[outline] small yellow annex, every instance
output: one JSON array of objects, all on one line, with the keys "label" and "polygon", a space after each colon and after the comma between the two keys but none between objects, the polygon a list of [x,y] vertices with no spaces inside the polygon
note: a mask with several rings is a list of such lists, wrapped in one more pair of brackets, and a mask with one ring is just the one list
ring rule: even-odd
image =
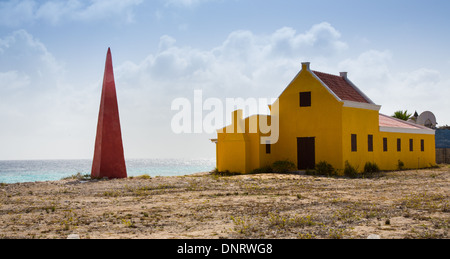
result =
[{"label": "small yellow annex", "polygon": [[[396,170],[401,160],[405,168],[423,168],[435,165],[435,131],[423,126],[399,120],[379,113],[381,106],[375,104],[347,78],[347,73],[343,72],[338,76],[310,70],[310,63],[302,63],[302,69],[274,103],[270,107],[271,115],[254,115],[244,119],[242,110],[238,110],[233,113],[233,124],[217,131],[216,148],[217,170],[248,173],[255,169],[271,165],[275,162],[288,160],[295,164],[299,170],[313,169],[318,162],[324,161],[330,164],[336,169],[344,169],[346,161],[356,168],[363,169],[366,162],[376,163],[381,170]],[[261,125],[270,125],[271,132]],[[265,138],[271,134],[273,138]]]}]

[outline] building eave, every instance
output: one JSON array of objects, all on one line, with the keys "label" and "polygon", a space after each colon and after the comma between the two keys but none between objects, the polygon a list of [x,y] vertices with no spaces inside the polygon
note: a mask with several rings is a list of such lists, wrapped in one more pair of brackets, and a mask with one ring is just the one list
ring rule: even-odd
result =
[{"label": "building eave", "polygon": [[435,135],[435,131],[431,129],[413,129],[407,128],[391,127],[379,126],[380,132],[401,133],[416,134],[418,134]]},{"label": "building eave", "polygon": [[350,101],[343,101],[344,105],[342,106],[347,107],[363,109],[378,111],[380,111],[380,110],[382,106],[370,103],[365,103]]}]

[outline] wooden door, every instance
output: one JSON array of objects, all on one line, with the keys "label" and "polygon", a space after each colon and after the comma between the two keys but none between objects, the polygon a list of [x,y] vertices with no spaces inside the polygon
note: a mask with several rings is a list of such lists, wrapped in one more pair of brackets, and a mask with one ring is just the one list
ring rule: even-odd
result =
[{"label": "wooden door", "polygon": [[301,170],[314,169],[315,167],[315,138],[313,137],[309,137],[305,138],[298,138],[297,140],[298,154],[298,169]]}]

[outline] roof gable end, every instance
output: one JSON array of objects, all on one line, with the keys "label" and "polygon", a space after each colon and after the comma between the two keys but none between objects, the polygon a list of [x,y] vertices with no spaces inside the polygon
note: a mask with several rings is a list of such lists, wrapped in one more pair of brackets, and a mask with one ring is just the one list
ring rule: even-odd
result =
[{"label": "roof gable end", "polygon": [[[309,73],[326,89],[327,89],[330,94],[335,97],[336,100],[342,103],[344,107],[348,107],[372,110],[379,111],[381,106],[376,104],[348,79],[346,72],[342,72],[340,76],[333,75],[321,72],[315,71],[310,70],[310,62],[302,62],[302,69],[296,76],[285,90],[281,94],[280,96],[284,93],[295,80],[299,77],[301,73],[305,72]],[[275,101],[278,102],[280,97]]]}]

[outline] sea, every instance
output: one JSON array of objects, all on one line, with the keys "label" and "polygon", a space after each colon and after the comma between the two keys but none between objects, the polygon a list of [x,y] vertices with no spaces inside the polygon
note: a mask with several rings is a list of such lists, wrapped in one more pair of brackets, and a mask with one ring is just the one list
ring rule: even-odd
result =
[{"label": "sea", "polygon": [[[0,161],[0,183],[5,183],[9,184],[14,183],[35,182],[54,181],[75,175],[79,173],[83,175],[90,174],[92,164],[92,160],[22,160]],[[152,177],[161,176],[180,176],[193,174],[201,172],[211,172],[216,166],[215,159],[128,159],[126,162],[128,177],[133,176],[148,175]]]}]

